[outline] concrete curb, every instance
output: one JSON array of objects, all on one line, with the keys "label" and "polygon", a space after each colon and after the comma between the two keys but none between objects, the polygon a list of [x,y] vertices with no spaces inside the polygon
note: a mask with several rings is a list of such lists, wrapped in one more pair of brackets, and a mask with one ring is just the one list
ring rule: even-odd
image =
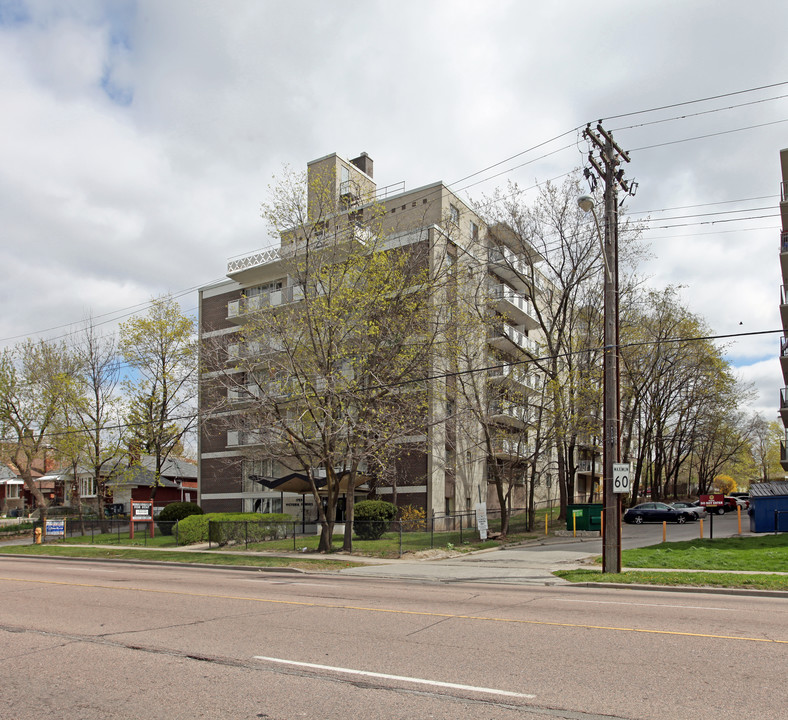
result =
[{"label": "concrete curb", "polygon": [[619,589],[624,590],[629,589],[678,593],[703,594],[711,594],[784,598],[788,598],[788,591],[766,590],[739,588],[704,587],[639,584],[632,583],[586,582],[579,583],[569,583],[569,587]]}]

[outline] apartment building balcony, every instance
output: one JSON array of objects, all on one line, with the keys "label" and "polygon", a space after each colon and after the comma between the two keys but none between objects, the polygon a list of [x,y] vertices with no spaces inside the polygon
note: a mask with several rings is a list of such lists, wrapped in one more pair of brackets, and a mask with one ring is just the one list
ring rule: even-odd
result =
[{"label": "apartment building balcony", "polygon": [[781,232],[780,245],[780,259],[783,282],[788,283],[788,231]]},{"label": "apartment building balcony", "polygon": [[524,351],[536,356],[539,354],[539,345],[525,334],[513,326],[502,323],[493,328],[487,342],[501,350],[511,353],[513,352]]},{"label": "apartment building balcony", "polygon": [[270,338],[265,343],[258,341],[249,341],[241,343],[234,343],[227,346],[227,356],[229,362],[261,358],[268,354],[280,352],[284,350],[284,345],[278,338]]},{"label": "apartment building balcony", "polygon": [[781,296],[780,311],[782,326],[788,335],[788,293],[786,285],[781,285]]},{"label": "apartment building balcony", "polygon": [[788,337],[783,336],[780,340],[780,362],[783,375],[786,386],[788,386]]},{"label": "apartment building balcony", "polygon": [[536,391],[540,390],[542,386],[542,374],[532,370],[527,370],[523,364],[501,364],[495,365],[496,360],[490,359],[487,364],[491,367],[488,373],[488,378],[494,382],[505,382],[511,385],[514,385],[521,389],[526,389]]},{"label": "apartment building balcony", "polygon": [[531,407],[511,402],[496,402],[491,405],[489,412],[489,417],[492,421],[506,424],[518,427],[524,426],[533,420],[533,413]]},{"label": "apartment building balcony", "polygon": [[495,456],[518,460],[524,460],[532,456],[534,452],[533,444],[525,440],[501,438],[493,446],[493,451]]},{"label": "apartment building balcony", "polygon": [[229,403],[238,404],[248,402],[262,397],[262,391],[259,385],[253,383],[240,387],[231,387],[227,389],[227,398]]},{"label": "apartment building balcony", "polygon": [[503,284],[492,285],[491,292],[495,309],[502,315],[529,330],[538,328],[539,324],[533,303],[524,295]]},{"label": "apartment building balcony", "polygon": [[578,473],[598,475],[602,475],[602,464],[594,460],[579,460],[577,463],[576,470]]},{"label": "apartment building balcony", "polygon": [[527,289],[529,284],[528,281],[532,274],[532,270],[530,265],[512,251],[505,247],[496,247],[488,249],[488,267],[492,272],[518,289]]},{"label": "apartment building balcony", "polygon": [[788,456],[786,453],[786,445],[782,440],[780,443],[780,461],[781,465],[784,470],[788,471]]},{"label": "apartment building balcony", "polygon": [[228,302],[227,320],[240,323],[246,322],[252,314],[267,309],[301,301],[304,296],[303,288],[297,285],[254,296],[242,298]]},{"label": "apartment building balcony", "polygon": [[783,423],[788,429],[788,386],[780,390],[780,415]]}]

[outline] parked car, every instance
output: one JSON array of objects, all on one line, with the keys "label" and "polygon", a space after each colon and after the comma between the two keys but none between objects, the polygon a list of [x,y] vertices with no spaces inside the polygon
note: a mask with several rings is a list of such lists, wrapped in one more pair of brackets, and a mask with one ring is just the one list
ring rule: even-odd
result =
[{"label": "parked car", "polygon": [[750,497],[748,493],[739,492],[735,493],[731,493],[731,497],[734,497],[736,500],[738,505],[742,506],[743,509],[748,509],[750,504]]},{"label": "parked car", "polygon": [[681,509],[675,508],[666,503],[658,502],[650,502],[634,506],[626,511],[623,518],[626,523],[640,524],[644,522],[660,522],[667,521],[682,524],[690,520],[696,520],[697,516],[694,511],[687,509]]},{"label": "parked car", "polygon": [[671,503],[673,507],[678,509],[687,510],[695,514],[696,520],[706,515],[706,511],[704,507],[702,507],[697,504],[689,502],[682,501]]}]

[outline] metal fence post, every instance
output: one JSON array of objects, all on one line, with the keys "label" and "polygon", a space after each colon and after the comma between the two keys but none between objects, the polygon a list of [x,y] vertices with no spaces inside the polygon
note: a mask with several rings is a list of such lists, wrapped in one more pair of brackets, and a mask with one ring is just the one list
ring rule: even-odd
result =
[{"label": "metal fence post", "polygon": [[461,545],[463,540],[462,534],[463,528],[463,514],[460,514],[460,526],[459,541]]},{"label": "metal fence post", "polygon": [[401,558],[403,553],[402,548],[402,523],[403,522],[399,521],[399,557]]},{"label": "metal fence post", "polygon": [[248,521],[244,521],[245,533],[245,549],[248,549]]},{"label": "metal fence post", "polygon": [[430,545],[431,549],[434,549],[434,518],[435,520],[434,514],[430,519]]},{"label": "metal fence post", "polygon": [[293,550],[296,551],[296,529],[297,521],[293,521]]}]

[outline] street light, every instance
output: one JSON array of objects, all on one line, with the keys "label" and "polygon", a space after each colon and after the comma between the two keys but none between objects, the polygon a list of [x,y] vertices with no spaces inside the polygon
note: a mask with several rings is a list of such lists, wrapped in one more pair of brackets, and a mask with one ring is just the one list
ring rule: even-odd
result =
[{"label": "street light", "polygon": [[600,243],[601,251],[605,266],[607,278],[612,283],[612,277],[605,249],[603,236],[595,209],[595,201],[593,197],[589,195],[583,195],[577,198],[577,203],[581,210],[586,213],[591,212],[593,216],[597,231],[597,235]]},{"label": "street light", "polygon": [[[601,246],[606,269],[604,283],[604,346],[603,363],[604,367],[603,440],[603,504],[604,508],[603,545],[603,572],[621,572],[621,495],[613,492],[613,466],[619,459],[618,425],[619,419],[618,328],[617,217],[615,199],[607,196],[612,193],[605,192],[605,234],[604,239],[596,216],[594,198],[586,194],[578,198],[578,205],[583,212],[592,212]],[[611,267],[617,269],[614,276]]]}]

